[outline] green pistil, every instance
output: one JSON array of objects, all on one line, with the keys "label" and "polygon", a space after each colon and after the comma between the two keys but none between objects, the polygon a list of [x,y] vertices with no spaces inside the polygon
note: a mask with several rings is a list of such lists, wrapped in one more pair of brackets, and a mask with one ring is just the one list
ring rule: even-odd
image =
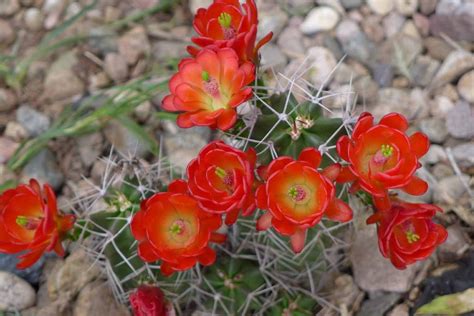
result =
[{"label": "green pistil", "polygon": [[228,28],[231,26],[232,18],[230,14],[225,12],[224,12],[219,15],[218,20],[219,24],[224,28]]},{"label": "green pistil", "polygon": [[420,238],[421,237],[417,234],[411,231],[407,231],[406,233],[406,237],[408,241],[409,244],[411,244],[418,241]]},{"label": "green pistil", "polygon": [[227,176],[227,172],[223,169],[219,167],[216,167],[215,172],[215,173],[219,178],[223,179]]},{"label": "green pistil", "polygon": [[16,223],[20,226],[25,227],[28,223],[29,221],[27,217],[23,216],[17,216],[16,221]]},{"label": "green pistil", "polygon": [[381,148],[382,155],[386,158],[390,158],[393,153],[394,149],[392,146],[388,145],[382,145]]},{"label": "green pistil", "polygon": [[288,194],[293,200],[297,198],[296,197],[298,196],[298,189],[295,187],[293,187],[289,189]]},{"label": "green pistil", "polygon": [[183,230],[183,225],[180,223],[176,222],[171,226],[170,231],[174,234],[181,234]]},{"label": "green pistil", "polygon": [[208,82],[210,80],[209,73],[206,71],[202,71],[201,78],[202,76],[203,81]]}]

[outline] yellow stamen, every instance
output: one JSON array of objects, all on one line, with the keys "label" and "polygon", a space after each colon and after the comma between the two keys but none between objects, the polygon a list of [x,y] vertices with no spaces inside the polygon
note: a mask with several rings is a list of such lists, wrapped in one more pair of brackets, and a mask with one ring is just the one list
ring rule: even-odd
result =
[{"label": "yellow stamen", "polygon": [[381,148],[381,152],[385,158],[389,158],[393,154],[394,148],[392,146],[388,145],[382,145]]},{"label": "yellow stamen", "polygon": [[230,14],[225,12],[224,12],[219,15],[218,20],[219,24],[224,28],[228,28],[231,26],[232,18]]},{"label": "yellow stamen", "polygon": [[421,237],[417,234],[411,231],[407,231],[406,233],[406,237],[408,241],[409,244],[411,244],[418,241],[420,238]]}]

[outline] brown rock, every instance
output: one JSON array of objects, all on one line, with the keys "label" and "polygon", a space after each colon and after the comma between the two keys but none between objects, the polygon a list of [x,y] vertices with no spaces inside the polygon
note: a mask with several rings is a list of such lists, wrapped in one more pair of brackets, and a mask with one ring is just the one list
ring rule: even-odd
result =
[{"label": "brown rock", "polygon": [[89,284],[80,292],[73,310],[73,316],[102,316],[106,315],[123,316],[129,316],[130,314],[126,307],[118,304],[112,294],[112,293],[107,284],[101,281],[96,281],[90,284]]}]

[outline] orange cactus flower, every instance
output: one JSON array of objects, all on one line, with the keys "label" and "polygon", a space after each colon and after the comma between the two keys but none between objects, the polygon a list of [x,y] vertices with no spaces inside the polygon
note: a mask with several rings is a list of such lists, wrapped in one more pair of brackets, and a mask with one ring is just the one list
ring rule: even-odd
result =
[{"label": "orange cactus flower", "polygon": [[352,220],[352,211],[348,205],[339,199],[335,198],[335,188],[332,181],[336,178],[340,170],[340,165],[337,164],[330,166],[320,173],[317,170],[322,160],[320,152],[313,148],[306,148],[301,153],[297,161],[289,157],[281,157],[271,162],[268,168],[258,170],[266,182],[258,187],[256,194],[257,205],[260,209],[269,211],[260,217],[257,223],[257,230],[263,230],[273,226],[280,234],[290,236],[291,243],[294,251],[299,252],[303,249],[307,229],[317,224],[324,215],[330,219],[343,222]]},{"label": "orange cactus flower", "polygon": [[247,86],[255,79],[255,66],[249,62],[239,66],[237,54],[231,49],[225,48],[215,51],[205,48],[194,58],[183,59],[179,65],[179,71],[170,79],[169,86],[171,94],[163,98],[162,107],[165,111],[180,112],[177,122],[180,127],[187,128],[198,125],[227,130],[235,124],[237,117],[236,108],[252,96],[252,89]]},{"label": "orange cactus flower", "polygon": [[177,271],[182,271],[190,269],[198,262],[204,265],[211,265],[216,259],[215,251],[209,247],[209,242],[225,242],[225,235],[214,233],[221,225],[222,221],[220,216],[206,212],[200,208],[196,200],[187,194],[188,190],[187,183],[182,180],[176,180],[169,185],[168,192],[160,192],[142,202],[141,208],[134,216],[131,223],[131,230],[134,237],[139,242],[138,249],[139,257],[146,262],[162,261],[160,267],[162,274],[168,276]]},{"label": "orange cactus flower", "polygon": [[409,137],[404,133],[408,128],[408,123],[405,117],[397,113],[391,113],[384,116],[379,123],[374,125],[372,115],[364,112],[360,117],[355,127],[351,138],[343,136],[337,141],[337,150],[340,157],[350,164],[341,173],[337,181],[354,181],[351,191],[356,191],[361,188],[378,198],[387,199],[387,190],[399,188],[410,194],[421,195],[425,193],[428,187],[427,183],[414,175],[415,171],[420,167],[419,159],[429,150],[429,141],[426,135],[416,132]]},{"label": "orange cactus flower", "polygon": [[433,222],[432,219],[436,213],[442,211],[440,208],[434,205],[408,203],[395,198],[391,198],[391,207],[387,210],[379,210],[366,221],[369,224],[377,223],[378,227],[379,248],[383,256],[390,259],[394,266],[399,269],[405,269],[407,265],[411,264],[417,261],[426,259],[433,253],[437,246],[445,241],[448,235],[446,229],[442,226]]},{"label": "orange cactus flower", "polygon": [[255,209],[255,199],[253,190],[254,178],[254,171],[256,159],[256,154],[253,148],[245,152],[236,149],[220,141],[216,141],[211,143],[202,149],[197,158],[190,162],[187,169],[189,192],[198,202],[201,208],[210,213],[222,214],[226,214],[226,225],[232,225],[236,220],[241,209],[244,215],[250,215]]},{"label": "orange cactus flower", "polygon": [[45,183],[42,190],[37,180],[31,179],[28,185],[21,185],[14,189],[8,190],[0,195],[0,252],[11,254],[26,252],[20,256],[20,261],[17,266],[20,269],[28,268],[36,262],[46,251],[54,251],[60,256],[64,256],[64,249],[62,245],[62,241],[66,234],[73,226],[75,219],[74,215],[65,215],[58,213],[56,198],[52,188]]},{"label": "orange cactus flower", "polygon": [[[265,36],[256,44],[257,29],[258,23],[258,12],[254,0],[248,0],[243,5],[237,0],[215,0],[208,9],[203,8],[199,9],[195,16],[193,24],[195,30],[199,36],[192,38],[192,41],[200,47],[215,48],[231,47],[237,54],[241,62],[251,61],[257,64],[258,54],[258,50],[271,39],[273,35],[271,32]],[[195,55],[199,52],[199,48],[189,46],[188,51],[191,55]]]}]

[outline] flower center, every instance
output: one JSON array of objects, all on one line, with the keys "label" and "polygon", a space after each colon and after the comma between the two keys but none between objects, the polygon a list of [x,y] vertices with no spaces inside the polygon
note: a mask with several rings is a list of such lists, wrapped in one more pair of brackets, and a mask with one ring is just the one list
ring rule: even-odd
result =
[{"label": "flower center", "polygon": [[170,232],[176,235],[180,235],[184,232],[185,228],[185,224],[183,220],[182,219],[178,219],[172,224],[170,228]]},{"label": "flower center", "polygon": [[373,158],[373,161],[377,164],[381,164],[379,165],[385,164],[386,161],[393,155],[394,151],[394,147],[390,145],[385,145],[384,143],[381,147],[381,149],[377,151]]},{"label": "flower center", "polygon": [[17,224],[22,227],[28,230],[36,230],[41,222],[42,218],[40,217],[31,217],[21,216],[17,216],[16,221]]},{"label": "flower center", "polygon": [[406,236],[406,237],[409,244],[411,244],[418,241],[420,238],[420,236],[412,231],[413,230],[409,230],[405,232]]},{"label": "flower center", "polygon": [[223,169],[219,167],[216,167],[215,172],[215,173],[218,177],[222,179],[223,183],[227,186],[231,187],[234,183],[234,179],[232,173],[228,172]]},{"label": "flower center", "polygon": [[223,12],[218,16],[218,21],[222,28],[224,35],[224,39],[228,40],[234,38],[236,33],[233,27],[231,26],[232,18],[230,14],[225,12]]},{"label": "flower center", "polygon": [[218,82],[213,78],[212,79],[207,71],[203,71],[201,75],[202,78],[204,82],[204,88],[207,93],[213,97],[217,98],[220,95]]},{"label": "flower center", "polygon": [[299,202],[305,199],[307,195],[307,193],[305,189],[301,186],[297,185],[298,186],[294,186],[289,189],[288,194],[292,200],[296,201],[294,202]]}]

